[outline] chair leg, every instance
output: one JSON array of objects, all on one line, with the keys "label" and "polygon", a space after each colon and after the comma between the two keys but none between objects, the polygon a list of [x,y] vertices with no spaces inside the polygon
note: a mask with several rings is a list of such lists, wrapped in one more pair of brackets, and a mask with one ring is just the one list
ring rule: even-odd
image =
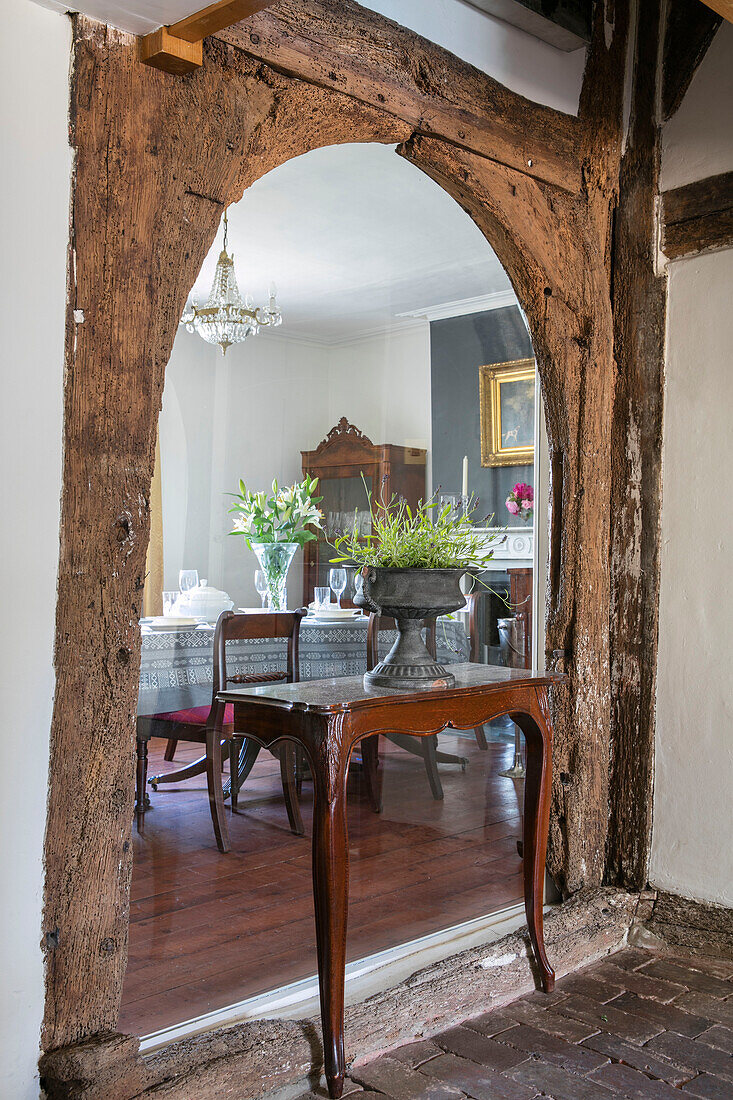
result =
[{"label": "chair leg", "polygon": [[206,769],[209,800],[215,834],[219,850],[224,853],[229,852],[231,847],[224,805],[222,783],[222,758],[221,737],[217,731],[207,728],[206,735]]},{"label": "chair leg", "polygon": [[305,772],[305,757],[301,746],[295,746],[295,757],[296,775],[295,779],[296,789],[296,793],[299,799],[302,794],[302,790]]},{"label": "chair leg", "polygon": [[381,813],[382,807],[381,774],[379,770],[379,734],[364,738],[360,743],[362,766],[368,799],[374,812]]},{"label": "chair leg", "polygon": [[483,726],[476,726],[474,729],[476,739],[479,749],[484,751],[488,749],[488,745]]},{"label": "chair leg", "polygon": [[173,738],[168,738],[166,748],[164,754],[164,760],[173,762],[177,746],[177,740]]},{"label": "chair leg", "polygon": [[281,777],[286,807],[291,830],[296,835],[300,836],[304,835],[304,829],[296,787],[295,747],[291,744],[287,743],[280,746],[279,753]]},{"label": "chair leg", "polygon": [[144,816],[147,805],[148,796],[146,790],[148,762],[148,739],[138,738],[136,743],[137,747],[136,792],[136,824],[139,832],[144,824]]},{"label": "chair leg", "polygon": [[[240,742],[242,748],[240,751],[237,776],[238,788],[237,793],[240,792],[256,761],[261,750],[261,745],[250,738],[244,737]],[[227,779],[223,788],[225,798],[229,797],[231,790],[231,780]]]},{"label": "chair leg", "polygon": [[424,758],[427,775],[433,797],[436,800],[443,800],[444,795],[437,767],[437,735],[433,735],[419,739],[423,747]]},{"label": "chair leg", "polygon": [[231,808],[233,812],[236,812],[238,805],[238,796],[240,788],[240,778],[239,771],[241,752],[243,744],[243,738],[239,737],[232,737],[229,743],[230,783]]}]

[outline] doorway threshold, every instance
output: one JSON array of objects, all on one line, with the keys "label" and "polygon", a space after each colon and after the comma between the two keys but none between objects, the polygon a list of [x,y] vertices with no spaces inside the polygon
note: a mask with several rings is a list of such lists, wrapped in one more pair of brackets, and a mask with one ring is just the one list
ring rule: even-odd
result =
[{"label": "doorway threshold", "polygon": [[[491,943],[521,927],[525,922],[524,903],[520,902],[490,914],[418,938],[349,963],[346,968],[346,1004],[351,1005],[399,984],[420,969],[476,946]],[[319,1010],[319,991],[317,974],[213,1011],[142,1037],[140,1041],[140,1053],[150,1054],[172,1043],[207,1031],[236,1025],[247,1021],[267,1019],[302,1019],[317,1015]]]}]

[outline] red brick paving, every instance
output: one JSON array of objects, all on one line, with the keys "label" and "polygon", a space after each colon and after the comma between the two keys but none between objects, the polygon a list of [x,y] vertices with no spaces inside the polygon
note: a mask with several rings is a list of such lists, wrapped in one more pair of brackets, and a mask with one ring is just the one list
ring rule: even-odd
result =
[{"label": "red brick paving", "polygon": [[[686,958],[628,948],[560,981],[551,997],[537,992],[438,1035],[418,1041],[352,1070],[346,1086],[353,1100],[537,1100],[542,1097],[557,1100],[680,1100],[733,1100],[733,961],[703,957]],[[316,1090],[298,1100],[311,1100],[326,1095]]]}]

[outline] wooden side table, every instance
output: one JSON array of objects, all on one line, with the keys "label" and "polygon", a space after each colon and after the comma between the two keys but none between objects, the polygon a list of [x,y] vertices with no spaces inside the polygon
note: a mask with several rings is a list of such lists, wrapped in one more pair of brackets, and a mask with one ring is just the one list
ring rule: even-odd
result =
[{"label": "wooden side table", "polygon": [[268,748],[282,739],[300,744],[309,759],[314,781],[312,860],[316,932],[325,1069],[331,1098],[341,1097],[345,1072],[344,1041],[344,997],[348,895],[348,851],[346,805],[346,786],[351,749],[362,739],[373,734],[401,733],[429,736],[450,727],[464,729],[480,726],[506,712],[525,734],[527,750],[523,838],[525,908],[530,936],[545,992],[554,988],[554,972],[547,959],[543,939],[542,903],[550,800],[552,732],[548,703],[548,687],[566,682],[567,676],[472,664],[450,666],[456,678],[456,687],[404,694],[392,691],[367,692],[360,677],[355,677],[227,690],[218,695],[219,702],[235,704],[235,730]]}]

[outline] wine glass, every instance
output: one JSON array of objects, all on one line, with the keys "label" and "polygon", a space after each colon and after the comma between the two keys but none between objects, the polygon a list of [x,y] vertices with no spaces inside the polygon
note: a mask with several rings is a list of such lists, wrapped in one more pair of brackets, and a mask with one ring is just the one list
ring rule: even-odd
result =
[{"label": "wine glass", "polygon": [[256,590],[260,595],[262,608],[265,609],[267,599],[269,592],[269,588],[266,576],[263,570],[257,569],[254,574],[254,581]]},{"label": "wine glass", "polygon": [[179,573],[179,588],[182,593],[187,592],[199,586],[199,577],[197,569],[182,569]]},{"label": "wine glass", "polygon": [[347,573],[345,568],[332,568],[329,572],[329,583],[332,590],[335,594],[337,599],[337,609],[341,609],[340,599],[347,585]]}]

